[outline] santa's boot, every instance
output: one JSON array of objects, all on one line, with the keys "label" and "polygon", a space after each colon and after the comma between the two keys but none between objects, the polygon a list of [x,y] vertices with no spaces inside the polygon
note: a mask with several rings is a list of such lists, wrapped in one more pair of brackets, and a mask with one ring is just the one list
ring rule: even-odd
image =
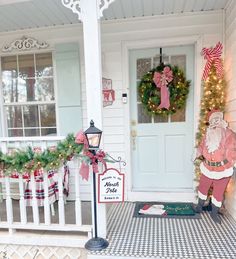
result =
[{"label": "santa's boot", "polygon": [[205,202],[205,201],[199,198],[198,203],[196,206],[193,206],[193,210],[198,213],[201,213],[202,211],[203,206]]},{"label": "santa's boot", "polygon": [[221,224],[221,220],[218,213],[219,211],[219,207],[216,207],[213,203],[212,205],[212,210],[210,214],[211,217],[215,223]]}]

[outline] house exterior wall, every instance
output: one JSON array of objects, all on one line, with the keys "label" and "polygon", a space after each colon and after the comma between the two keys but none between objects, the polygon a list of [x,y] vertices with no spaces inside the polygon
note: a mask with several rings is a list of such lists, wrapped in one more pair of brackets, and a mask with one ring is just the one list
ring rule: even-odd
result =
[{"label": "house exterior wall", "polygon": [[[236,2],[231,0],[225,11],[225,68],[227,84],[227,103],[226,112],[225,116],[227,121],[229,122],[229,126],[236,132],[236,80],[235,76],[236,72],[236,54],[235,56],[236,50]],[[226,207],[232,216],[236,219],[236,175],[234,174],[228,186],[226,194]]]},{"label": "house exterior wall", "polygon": [[[199,50],[204,46],[211,46],[220,40],[222,41],[223,30],[222,21],[223,19],[222,12],[218,12],[197,13],[193,13],[178,15],[174,15],[155,17],[147,17],[115,21],[104,21],[101,26],[102,54],[102,59],[103,77],[112,79],[113,88],[115,91],[115,101],[112,106],[108,106],[103,109],[103,146],[104,150],[116,158],[120,156],[127,161],[127,165],[124,169],[127,174],[126,181],[130,182],[131,166],[130,155],[129,102],[129,86],[125,76],[129,74],[124,64],[128,62],[127,58],[124,54],[123,47],[127,42],[143,42],[147,40],[156,41],[158,45],[163,41],[170,39],[177,39],[181,44],[181,39],[193,36],[198,39],[199,44],[199,48],[196,52],[196,58],[195,62],[199,61],[203,65]],[[89,126],[87,121],[86,106],[85,78],[82,30],[82,24],[77,25],[53,27],[45,29],[28,30],[6,33],[0,35],[0,48],[6,44],[25,35],[36,38],[40,41],[45,41],[50,44],[50,48],[54,51],[57,44],[77,42],[79,44],[80,58],[80,62],[82,110],[83,128],[85,129]],[[128,93],[128,104],[122,103],[122,93]],[[89,198],[89,184],[85,183],[83,187],[83,191]],[[198,115],[198,104],[196,101],[195,106],[195,111]],[[71,131],[75,133],[80,129],[76,128]],[[199,84],[195,86],[200,88],[200,80]],[[60,86],[60,81],[55,83]],[[95,122],[96,125],[96,118],[94,118]]]}]

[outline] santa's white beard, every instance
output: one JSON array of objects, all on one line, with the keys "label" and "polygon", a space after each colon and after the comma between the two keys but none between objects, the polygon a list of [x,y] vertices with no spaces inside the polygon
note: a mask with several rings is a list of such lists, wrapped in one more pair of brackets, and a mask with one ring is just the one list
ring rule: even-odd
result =
[{"label": "santa's white beard", "polygon": [[218,127],[214,128],[210,128],[210,126],[207,130],[206,137],[206,145],[209,153],[213,152],[218,149],[223,136],[224,136],[225,132],[225,128]]}]

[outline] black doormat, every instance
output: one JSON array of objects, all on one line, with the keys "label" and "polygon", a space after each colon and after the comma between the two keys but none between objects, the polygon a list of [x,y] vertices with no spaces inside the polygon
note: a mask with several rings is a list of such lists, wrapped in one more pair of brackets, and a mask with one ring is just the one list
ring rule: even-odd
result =
[{"label": "black doormat", "polygon": [[177,202],[173,203],[165,202],[164,203],[158,202],[136,202],[133,217],[147,218],[179,218],[196,219],[200,219],[201,217],[199,213],[195,213],[193,209],[193,204],[191,203],[181,203]]}]

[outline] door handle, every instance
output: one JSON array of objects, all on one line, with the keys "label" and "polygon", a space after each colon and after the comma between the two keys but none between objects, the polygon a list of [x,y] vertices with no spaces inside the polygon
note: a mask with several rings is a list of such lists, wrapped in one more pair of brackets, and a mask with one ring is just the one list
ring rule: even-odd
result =
[{"label": "door handle", "polygon": [[135,130],[131,130],[132,144],[132,149],[135,150],[136,150],[136,143],[137,131]]}]

